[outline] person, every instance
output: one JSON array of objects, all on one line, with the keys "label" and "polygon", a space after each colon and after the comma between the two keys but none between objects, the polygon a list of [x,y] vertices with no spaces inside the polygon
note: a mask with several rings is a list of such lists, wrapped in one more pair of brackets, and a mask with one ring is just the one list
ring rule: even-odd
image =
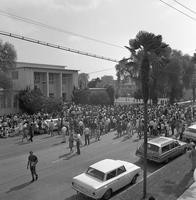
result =
[{"label": "person", "polygon": [[90,133],[90,129],[86,126],[84,129],[85,145],[89,145],[90,143],[90,137],[89,139]]},{"label": "person", "polygon": [[22,143],[25,138],[26,138],[27,142],[29,141],[28,138],[28,132],[29,134],[28,126],[28,122],[25,122],[23,126],[23,130],[22,134],[23,132]]},{"label": "person", "polygon": [[29,141],[32,142],[33,142],[34,131],[34,127],[33,122],[30,124],[29,131],[29,136],[30,134]]},{"label": "person", "polygon": [[73,133],[71,133],[69,137],[69,143],[70,153],[74,152],[73,151],[74,141]]},{"label": "person", "polygon": [[79,156],[80,154],[80,146],[81,142],[80,138],[80,134],[77,134],[76,141],[76,148],[77,152],[76,152]]},{"label": "person", "polygon": [[36,166],[38,162],[38,160],[37,156],[34,155],[32,151],[30,151],[29,154],[30,154],[28,158],[27,169],[30,167],[30,171],[31,171],[32,178],[31,182],[33,182],[33,181],[38,179],[38,175],[36,171]]},{"label": "person", "polygon": [[191,171],[194,171],[196,166],[196,154],[195,143],[192,143],[192,149],[189,156],[190,157],[192,166]]},{"label": "person", "polygon": [[66,143],[67,129],[65,126],[63,126],[61,132],[62,132],[62,136],[63,138],[62,143]]},{"label": "person", "polygon": [[49,130],[49,135],[54,136],[53,129],[54,131],[54,123],[52,119],[51,119],[48,124]]}]

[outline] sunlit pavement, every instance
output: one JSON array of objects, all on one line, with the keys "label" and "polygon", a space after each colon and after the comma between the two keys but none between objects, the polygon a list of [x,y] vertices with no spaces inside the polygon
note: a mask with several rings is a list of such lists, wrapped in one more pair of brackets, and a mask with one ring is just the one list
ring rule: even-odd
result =
[{"label": "sunlit pavement", "polygon": [[[67,143],[62,143],[62,136],[57,136],[51,137],[48,135],[35,136],[33,144],[27,142],[21,143],[21,138],[17,137],[15,138],[1,139],[0,142],[0,187],[0,199],[5,200],[21,200],[25,199],[32,200],[55,200],[61,200],[59,199],[68,200],[76,199],[76,193],[71,187],[71,181],[72,177],[86,170],[88,166],[100,160],[107,158],[126,160],[142,166],[142,164],[135,155],[135,151],[141,142],[136,136],[130,139],[125,136],[118,139],[113,131],[112,133],[102,136],[101,141],[96,142],[92,140],[90,145],[81,148],[81,156],[74,153],[70,154]],[[31,178],[30,171],[26,169],[28,154],[31,149],[38,157],[39,160],[37,170],[39,177],[37,181],[30,183]],[[148,175],[163,166],[150,164],[148,168]],[[77,199],[84,199],[84,197],[79,195]]]}]

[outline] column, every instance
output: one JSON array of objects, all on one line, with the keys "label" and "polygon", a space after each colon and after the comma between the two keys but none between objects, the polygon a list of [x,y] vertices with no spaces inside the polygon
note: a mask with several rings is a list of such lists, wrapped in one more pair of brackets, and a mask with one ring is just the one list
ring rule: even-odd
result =
[{"label": "column", "polygon": [[59,89],[61,99],[62,97],[62,71],[59,75],[59,81],[60,79],[59,84]]},{"label": "column", "polygon": [[47,91],[46,96],[49,97],[49,74],[50,73],[46,72],[46,87]]}]

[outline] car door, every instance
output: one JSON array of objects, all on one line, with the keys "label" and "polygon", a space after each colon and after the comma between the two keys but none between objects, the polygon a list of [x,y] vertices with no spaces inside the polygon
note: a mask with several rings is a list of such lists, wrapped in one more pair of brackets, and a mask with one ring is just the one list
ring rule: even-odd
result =
[{"label": "car door", "polygon": [[119,185],[118,184],[118,180],[119,182],[117,175],[117,170],[116,169],[112,171],[108,173],[107,173],[106,177],[107,185],[108,187],[106,188],[112,188],[113,192],[114,191],[118,190]]},{"label": "car door", "polygon": [[117,177],[118,183],[117,181],[118,189],[119,189],[129,184],[130,182],[129,174],[127,172],[125,167],[123,166],[119,167],[117,170],[117,174],[116,179]]}]

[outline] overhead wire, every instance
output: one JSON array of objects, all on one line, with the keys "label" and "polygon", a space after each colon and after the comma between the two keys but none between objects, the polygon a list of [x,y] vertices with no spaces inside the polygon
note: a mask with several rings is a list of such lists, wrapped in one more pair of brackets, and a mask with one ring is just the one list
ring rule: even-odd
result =
[{"label": "overhead wire", "polygon": [[0,15],[4,16],[20,21],[42,27],[48,29],[63,33],[71,35],[85,39],[90,40],[95,42],[100,43],[111,46],[123,49],[125,48],[123,47],[122,46],[107,42],[108,41],[105,41],[97,39],[84,35],[76,33],[60,28],[43,23],[39,21],[34,20],[29,18],[25,18],[17,15],[12,14],[0,9]]},{"label": "overhead wire", "polygon": [[196,14],[196,11],[195,11],[192,9],[188,7],[176,0],[172,0],[181,6],[188,10],[194,14]]},{"label": "overhead wire", "polygon": [[196,21],[196,18],[191,16],[191,15],[188,14],[180,10],[168,3],[162,0],[158,0],[161,2],[175,10],[189,18],[193,20],[194,21]]},{"label": "overhead wire", "polygon": [[10,37],[21,40],[37,44],[53,48],[70,52],[82,55],[92,57],[99,59],[105,60],[113,62],[118,63],[118,61],[114,59],[103,56],[98,55],[87,52],[82,51],[75,49],[71,49],[73,48],[66,47],[59,45],[54,44],[43,41],[42,41],[27,37],[16,34],[11,33],[3,31],[0,30],[0,35],[2,35]]}]

